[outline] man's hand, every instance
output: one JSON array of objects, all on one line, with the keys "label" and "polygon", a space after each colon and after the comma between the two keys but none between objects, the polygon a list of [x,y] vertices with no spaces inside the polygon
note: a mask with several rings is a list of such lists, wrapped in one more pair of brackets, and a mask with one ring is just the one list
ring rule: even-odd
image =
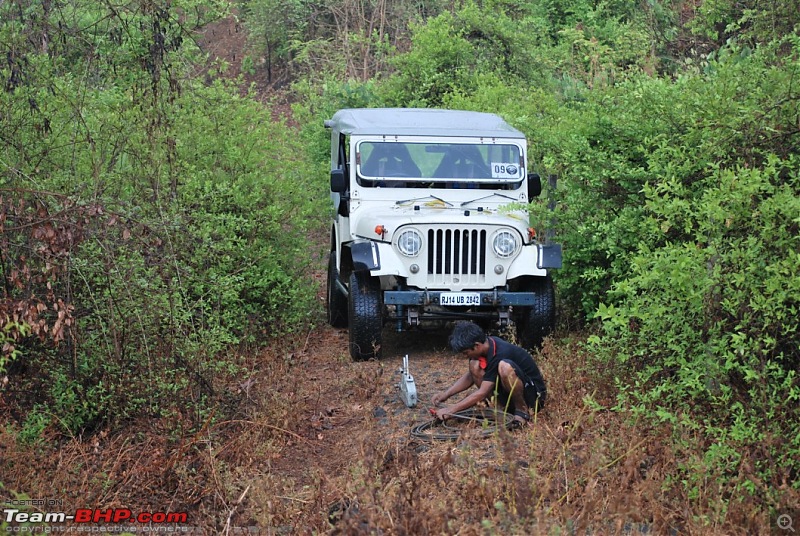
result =
[{"label": "man's hand", "polygon": [[440,408],[435,411],[435,415],[436,419],[444,421],[445,420],[453,415],[453,413],[449,406],[444,408]]},{"label": "man's hand", "polygon": [[441,392],[437,393],[432,396],[431,400],[434,406],[435,406],[444,401],[448,398],[446,395],[445,390]]}]

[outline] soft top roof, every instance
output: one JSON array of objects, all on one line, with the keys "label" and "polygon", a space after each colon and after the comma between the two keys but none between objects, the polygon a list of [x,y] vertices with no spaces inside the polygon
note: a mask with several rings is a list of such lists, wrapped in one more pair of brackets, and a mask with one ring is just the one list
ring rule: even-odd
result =
[{"label": "soft top roof", "polygon": [[411,108],[371,108],[367,109],[342,109],[335,113],[332,119],[325,121],[325,126],[346,135],[398,135],[517,138],[524,139],[524,134],[512,127],[497,115],[489,113],[453,110]]}]

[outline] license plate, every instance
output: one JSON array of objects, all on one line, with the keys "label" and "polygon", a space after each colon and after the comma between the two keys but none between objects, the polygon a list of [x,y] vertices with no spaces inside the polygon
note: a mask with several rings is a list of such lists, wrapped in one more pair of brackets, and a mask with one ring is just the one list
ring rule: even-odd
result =
[{"label": "license plate", "polygon": [[468,293],[453,292],[449,293],[440,293],[440,305],[447,306],[475,306],[480,305],[480,293]]}]

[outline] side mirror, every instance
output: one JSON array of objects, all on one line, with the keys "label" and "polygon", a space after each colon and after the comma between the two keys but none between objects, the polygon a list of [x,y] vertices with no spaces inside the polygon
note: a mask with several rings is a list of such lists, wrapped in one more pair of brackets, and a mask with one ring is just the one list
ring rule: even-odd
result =
[{"label": "side mirror", "polygon": [[347,187],[347,180],[345,174],[344,168],[339,168],[331,171],[330,180],[330,190],[333,192],[339,193],[341,194],[345,192]]},{"label": "side mirror", "polygon": [[528,173],[528,198],[531,199],[540,195],[542,191],[542,187],[541,180],[539,174],[535,173]]}]

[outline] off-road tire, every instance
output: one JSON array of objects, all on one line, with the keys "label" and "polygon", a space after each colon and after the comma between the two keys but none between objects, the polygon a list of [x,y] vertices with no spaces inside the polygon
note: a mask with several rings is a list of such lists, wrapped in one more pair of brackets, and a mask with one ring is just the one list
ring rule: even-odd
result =
[{"label": "off-road tire", "polygon": [[524,289],[519,290],[535,293],[534,304],[529,307],[523,307],[516,318],[517,330],[517,339],[522,347],[535,350],[541,348],[544,338],[553,332],[556,322],[556,314],[555,291],[552,278],[548,276],[531,278]]},{"label": "off-road tire", "polygon": [[371,276],[365,272],[354,272],[350,275],[349,284],[349,305],[348,309],[349,319],[349,336],[350,352],[353,360],[358,361],[380,358],[382,339],[381,332],[383,324],[383,302],[379,279]]},{"label": "off-road tire", "polygon": [[339,271],[336,265],[336,251],[331,251],[329,257],[327,280],[327,294],[326,298],[328,323],[335,328],[346,328],[348,325],[348,301],[347,297],[341,290],[336,283],[339,278]]}]

